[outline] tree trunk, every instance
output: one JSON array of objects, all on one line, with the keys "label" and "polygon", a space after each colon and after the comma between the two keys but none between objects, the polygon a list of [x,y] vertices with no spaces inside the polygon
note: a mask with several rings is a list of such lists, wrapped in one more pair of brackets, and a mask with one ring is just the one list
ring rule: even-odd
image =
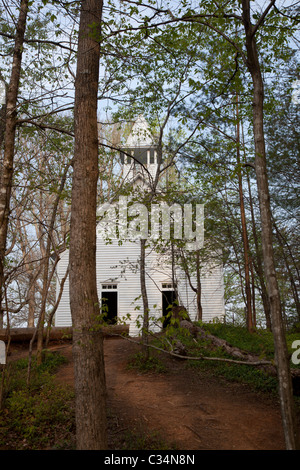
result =
[{"label": "tree trunk", "polygon": [[243,16],[243,21],[246,35],[247,65],[252,78],[253,86],[253,125],[255,148],[255,165],[261,220],[263,257],[266,281],[271,310],[272,329],[274,338],[275,352],[277,370],[279,386],[279,393],[284,435],[287,450],[294,450],[299,448],[295,413],[293,397],[293,392],[289,361],[288,353],[282,316],[281,305],[274,259],[272,225],[270,202],[266,163],[265,147],[263,123],[263,115],[264,89],[257,49],[253,28],[250,17],[250,0],[242,0]]},{"label": "tree trunk", "polygon": [[51,332],[53,319],[58,307],[62,297],[65,283],[69,275],[69,265],[64,276],[61,281],[60,286],[59,294],[58,295],[54,306],[52,310],[49,315],[45,342],[45,348],[47,349],[50,339],[50,334]]},{"label": "tree trunk", "polygon": [[69,171],[70,164],[67,164],[64,170],[60,184],[58,192],[55,199],[52,211],[51,218],[48,229],[46,247],[45,246],[44,257],[45,257],[43,269],[43,280],[42,287],[41,306],[40,317],[38,330],[37,353],[37,362],[39,365],[42,361],[43,339],[43,334],[46,317],[46,307],[47,299],[51,281],[53,277],[58,259],[57,257],[55,263],[50,273],[49,271],[50,265],[51,248],[53,244],[53,233],[55,226],[55,222],[59,205],[61,199],[61,195],[63,191],[67,177],[68,169]]},{"label": "tree trunk", "polygon": [[253,320],[253,324],[256,328],[257,325],[256,320],[256,306],[255,287],[255,279],[253,266],[253,262],[251,256],[250,258],[250,265],[251,279],[252,297],[252,306]]},{"label": "tree trunk", "polygon": [[16,224],[18,232],[19,241],[23,257],[24,267],[26,271],[28,280],[28,289],[27,294],[28,308],[27,327],[34,327],[35,312],[36,304],[35,296],[36,294],[36,280],[37,276],[34,272],[34,257],[30,252],[28,238],[26,232],[26,228],[22,231],[21,216],[21,211],[22,210],[18,209],[16,215]]},{"label": "tree trunk", "polygon": [[3,314],[2,309],[4,278],[4,265],[9,217],[11,192],[13,173],[13,167],[15,147],[15,134],[17,114],[17,102],[20,78],[24,37],[25,33],[28,8],[28,0],[21,0],[20,5],[19,17],[16,29],[15,43],[13,57],[10,81],[7,92],[4,145],[3,167],[2,168],[0,188],[0,328],[3,324]]},{"label": "tree trunk", "polygon": [[203,312],[201,300],[201,283],[200,268],[201,270],[200,261],[200,253],[198,249],[196,252],[196,267],[197,287],[197,317],[198,321],[202,321],[203,316]]},{"label": "tree trunk", "polygon": [[149,356],[149,350],[148,346],[149,336],[149,308],[147,292],[146,286],[145,271],[145,261],[146,249],[145,247],[146,243],[146,239],[140,239],[140,250],[141,254],[140,261],[140,278],[141,290],[143,305],[143,317],[142,340],[142,348],[144,360],[148,360]]},{"label": "tree trunk", "polygon": [[251,285],[250,280],[249,257],[249,246],[247,229],[245,211],[243,189],[241,166],[240,153],[240,132],[239,117],[238,98],[238,94],[236,97],[236,104],[237,126],[236,130],[237,152],[238,178],[239,197],[241,218],[242,232],[243,248],[244,262],[245,282],[246,304],[246,323],[248,331],[252,331],[253,327],[252,302]]},{"label": "tree trunk", "polygon": [[[37,327],[37,349],[36,354],[37,364],[40,365],[43,360],[43,336],[45,319],[46,311],[46,304],[48,292],[48,286],[49,266],[50,248],[49,244],[49,250],[44,261],[43,274],[42,286],[41,303],[41,307],[39,315],[39,319]],[[48,236],[49,238],[49,233]]]},{"label": "tree trunk", "polygon": [[259,281],[261,288],[261,296],[263,304],[264,311],[266,319],[266,325],[267,329],[271,331],[272,327],[271,326],[271,318],[270,305],[267,291],[265,283],[263,265],[261,253],[261,248],[258,239],[255,219],[253,205],[252,194],[249,178],[248,176],[248,181],[249,199],[251,216],[252,226],[252,232],[255,246],[256,256],[256,264],[252,257],[252,262],[255,268]]},{"label": "tree trunk", "polygon": [[83,0],[81,5],[75,90],[75,106],[74,110],[75,128],[75,142],[71,213],[70,242],[70,301],[73,331],[73,348],[75,381],[76,437],[78,450],[99,450],[107,448],[106,390],[103,350],[103,336],[99,322],[100,314],[96,280],[96,207],[98,168],[97,96],[98,92],[100,51],[100,40],[103,2],[95,0]]},{"label": "tree trunk", "polygon": [[29,274],[28,279],[29,286],[28,293],[28,311],[27,326],[30,327],[34,327],[35,311],[36,306],[35,295],[35,288],[36,288],[33,274]]}]

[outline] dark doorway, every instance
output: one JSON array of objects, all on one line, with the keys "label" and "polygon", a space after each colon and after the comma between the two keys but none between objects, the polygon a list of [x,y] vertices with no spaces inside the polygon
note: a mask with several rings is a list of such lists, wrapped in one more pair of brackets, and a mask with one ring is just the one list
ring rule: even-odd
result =
[{"label": "dark doorway", "polygon": [[118,293],[115,291],[105,291],[103,292],[102,293],[102,313],[104,317],[104,321],[110,324],[114,324],[117,322],[118,304]]},{"label": "dark doorway", "polygon": [[163,323],[163,328],[165,328],[169,325],[171,317],[171,307],[173,303],[176,299],[176,295],[174,290],[164,290],[166,291],[162,291],[162,312],[164,320]]}]

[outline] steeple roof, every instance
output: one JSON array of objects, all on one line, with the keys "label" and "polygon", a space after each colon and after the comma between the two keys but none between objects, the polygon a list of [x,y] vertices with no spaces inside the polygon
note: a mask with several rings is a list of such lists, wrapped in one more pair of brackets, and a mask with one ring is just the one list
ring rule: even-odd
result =
[{"label": "steeple roof", "polygon": [[155,144],[154,139],[152,135],[148,124],[143,115],[139,115],[135,122],[129,135],[126,142],[126,146],[133,148],[136,147],[149,147]]}]

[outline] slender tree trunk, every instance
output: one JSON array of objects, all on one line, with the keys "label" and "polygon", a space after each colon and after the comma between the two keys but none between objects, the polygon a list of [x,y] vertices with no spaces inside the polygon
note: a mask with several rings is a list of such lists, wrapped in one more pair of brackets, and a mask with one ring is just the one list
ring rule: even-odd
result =
[{"label": "slender tree trunk", "polygon": [[200,277],[201,272],[200,259],[200,253],[198,249],[196,252],[196,268],[197,288],[197,313],[198,321],[202,321],[203,316],[203,312],[201,300],[201,275]]},{"label": "slender tree trunk", "polygon": [[41,305],[40,318],[37,335],[37,364],[41,364],[43,357],[42,350],[43,352],[44,334],[44,328],[46,317],[46,307],[48,294],[51,280],[54,274],[54,268],[51,273],[50,271],[49,273],[50,263],[51,248],[53,244],[53,234],[57,212],[62,192],[64,188],[70,164],[67,164],[64,170],[61,181],[59,189],[55,199],[49,224],[46,244],[44,256],[43,276]]},{"label": "slender tree trunk", "polygon": [[255,246],[256,256],[256,263],[252,257],[252,262],[255,268],[259,281],[261,289],[261,296],[263,304],[264,311],[266,319],[266,325],[267,329],[271,331],[272,328],[271,323],[271,319],[270,304],[266,287],[265,283],[263,265],[261,253],[261,248],[259,243],[258,238],[255,219],[253,205],[253,201],[251,187],[250,182],[248,176],[248,183],[249,199],[251,216],[252,226],[252,232]]},{"label": "slender tree trunk", "polygon": [[190,286],[193,291],[196,295],[197,309],[197,320],[200,321],[202,320],[203,308],[202,309],[201,294],[201,272],[200,257],[200,253],[198,249],[196,252],[196,275],[197,285],[196,287],[192,284],[188,264],[184,254],[184,252],[181,248],[181,257],[183,269],[188,280]]},{"label": "slender tree trunk", "polygon": [[[6,103],[4,103],[0,108],[0,150],[2,147],[2,145],[4,141],[5,130],[6,120]],[[5,83],[3,79],[2,78],[1,71],[0,73],[0,80],[2,80],[4,84]],[[0,170],[0,179],[1,177],[1,168]]]},{"label": "slender tree trunk", "polygon": [[280,297],[275,267],[273,245],[272,222],[268,181],[267,174],[263,121],[264,90],[255,38],[250,17],[250,0],[242,0],[243,20],[246,35],[247,65],[252,78],[253,86],[253,126],[255,146],[255,165],[260,211],[261,218],[262,240],[262,244],[265,274],[271,310],[272,329],[274,338],[275,353],[279,387],[279,393],[284,435],[287,450],[292,450],[299,449],[299,444],[293,396],[293,392],[288,353],[282,316]]},{"label": "slender tree trunk", "polygon": [[251,285],[250,279],[249,256],[249,246],[247,229],[245,212],[244,199],[242,177],[241,169],[240,148],[240,133],[239,116],[238,99],[238,95],[236,95],[236,104],[237,126],[236,130],[237,150],[238,179],[239,196],[241,217],[242,233],[243,246],[244,262],[245,282],[246,304],[246,323],[248,331],[252,331],[253,327],[252,302]]},{"label": "slender tree trunk", "polygon": [[24,262],[24,267],[26,271],[28,280],[28,291],[27,295],[28,303],[28,310],[27,327],[34,327],[34,320],[36,303],[35,299],[36,289],[36,276],[34,273],[34,257],[29,254],[29,245],[27,236],[26,229],[22,230],[21,217],[21,210],[18,210],[16,217],[16,224],[18,232],[19,240]]},{"label": "slender tree trunk", "polygon": [[17,115],[17,102],[19,87],[22,58],[23,47],[28,7],[28,0],[21,0],[20,5],[19,17],[16,29],[15,43],[10,81],[7,92],[4,145],[3,167],[2,167],[0,187],[0,326],[3,326],[3,314],[2,309],[4,278],[4,265],[9,218],[11,193],[13,174],[13,169],[15,146],[15,134]]},{"label": "slender tree trunk", "polygon": [[253,320],[253,324],[255,328],[257,326],[256,319],[256,306],[255,287],[255,279],[253,266],[253,262],[251,256],[250,259],[250,265],[251,279],[252,297],[252,306]]},{"label": "slender tree trunk", "polygon": [[37,349],[36,353],[37,363],[39,366],[42,362],[43,358],[43,335],[45,319],[46,311],[46,303],[48,291],[49,273],[49,265],[50,249],[50,245],[47,251],[46,258],[45,257],[43,271],[42,287],[41,304],[41,308],[39,316],[39,320],[37,328]]},{"label": "slender tree trunk", "polygon": [[75,383],[76,428],[77,450],[98,450],[107,448],[106,392],[103,349],[103,337],[99,321],[100,314],[96,280],[96,207],[98,168],[97,96],[98,92],[100,51],[100,40],[103,2],[96,0],[83,0],[81,5],[75,90],[75,106],[74,110],[75,128],[75,142],[70,235],[70,298],[73,332],[73,348]]},{"label": "slender tree trunk", "polygon": [[62,297],[64,286],[68,276],[69,276],[69,265],[64,276],[61,281],[59,293],[54,306],[52,310],[49,315],[47,329],[45,343],[45,348],[47,348],[50,340],[50,336],[52,324],[53,319],[58,307]]},{"label": "slender tree trunk", "polygon": [[28,290],[28,311],[27,326],[30,327],[34,327],[35,309],[36,305],[35,296],[35,285],[33,273],[28,276],[29,289]]},{"label": "slender tree trunk", "polygon": [[0,411],[2,411],[4,406],[4,393],[5,381],[7,378],[7,374],[9,374],[9,371],[7,362],[7,358],[9,353],[11,338],[10,327],[10,323],[8,311],[8,307],[7,294],[6,289],[4,293],[6,307],[7,317],[7,340],[5,352],[5,364],[3,365],[1,382],[0,385]]},{"label": "slender tree trunk", "polygon": [[145,267],[146,262],[145,257],[146,259],[146,240],[141,238],[140,243],[140,254],[141,252],[140,261],[140,280],[141,290],[143,305],[143,317],[142,340],[142,348],[144,360],[148,360],[149,356],[149,350],[148,346],[149,336],[149,308],[147,292],[146,285],[145,273],[146,265]]},{"label": "slender tree trunk", "polygon": [[172,276],[172,288],[174,289],[175,295],[175,299],[178,303],[179,301],[178,288],[176,280],[176,259],[175,255],[174,244],[172,240],[171,243],[171,258]]}]

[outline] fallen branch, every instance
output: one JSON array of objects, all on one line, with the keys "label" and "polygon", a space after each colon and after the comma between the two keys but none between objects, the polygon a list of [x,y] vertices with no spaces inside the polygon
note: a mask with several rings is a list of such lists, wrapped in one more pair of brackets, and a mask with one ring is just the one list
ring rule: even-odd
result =
[{"label": "fallen branch", "polygon": [[[266,365],[274,365],[272,361],[244,361],[225,358],[214,357],[202,356],[191,356],[183,355],[170,351],[164,349],[153,345],[148,343],[148,347],[159,351],[172,356],[173,357],[181,359],[198,361],[203,360],[217,361],[226,362],[243,365],[261,366]],[[117,336],[125,339],[128,341],[137,345],[142,346],[144,342],[134,340],[129,337],[114,333],[109,333],[109,336]]]},{"label": "fallen branch", "polygon": [[[266,372],[273,376],[277,376],[276,362],[272,360],[261,360],[256,356],[240,349],[232,346],[225,340],[209,334],[200,327],[195,325],[187,320],[182,320],[180,323],[180,327],[184,328],[190,331],[191,335],[195,338],[199,337],[212,341],[217,347],[221,347],[223,349],[229,354],[241,358],[239,359],[233,359],[217,357],[199,356],[189,356],[185,354],[180,354],[176,352],[164,349],[149,343],[148,347],[159,351],[178,359],[198,361],[205,360],[209,361],[222,362],[234,364],[258,367],[262,367]],[[120,336],[133,343],[141,346],[143,342],[134,340],[126,336],[120,335],[116,333],[112,333],[112,336]],[[291,369],[291,375],[293,379],[300,380],[300,369],[295,369]]]}]

